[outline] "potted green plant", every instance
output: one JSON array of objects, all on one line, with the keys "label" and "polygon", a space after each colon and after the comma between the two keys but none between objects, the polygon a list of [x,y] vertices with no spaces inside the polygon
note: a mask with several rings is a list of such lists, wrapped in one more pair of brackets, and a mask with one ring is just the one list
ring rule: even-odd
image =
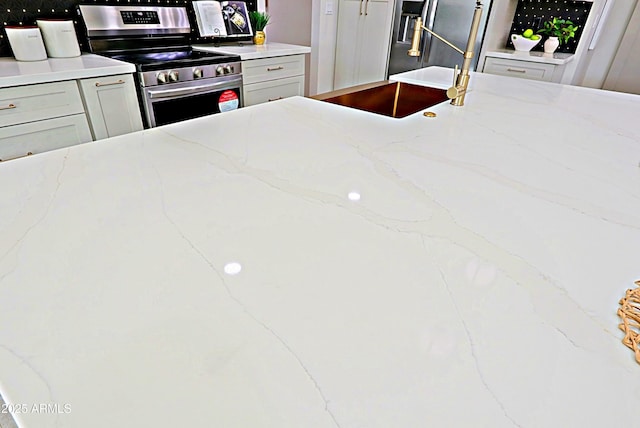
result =
[{"label": "potted green plant", "polygon": [[547,40],[544,44],[544,49],[546,53],[552,53],[562,44],[566,44],[568,40],[574,37],[577,30],[578,30],[579,26],[575,26],[572,21],[563,19],[554,18],[543,23],[543,27],[536,32],[548,36]]},{"label": "potted green plant", "polygon": [[266,36],[264,31],[265,27],[269,24],[270,17],[267,13],[258,11],[251,11],[249,14],[249,18],[255,33],[254,34],[254,42],[256,45],[260,45],[264,44]]}]

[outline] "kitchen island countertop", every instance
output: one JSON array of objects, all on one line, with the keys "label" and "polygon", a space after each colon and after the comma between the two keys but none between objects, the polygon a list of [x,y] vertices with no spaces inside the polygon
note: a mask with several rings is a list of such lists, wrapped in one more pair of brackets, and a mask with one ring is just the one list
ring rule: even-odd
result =
[{"label": "kitchen island countertop", "polygon": [[[0,164],[0,391],[8,403],[28,406],[14,415],[21,428],[224,426],[228,427],[562,427],[639,426],[640,367],[621,340],[616,313],[619,300],[640,276],[640,96],[490,75],[474,74],[464,108],[441,104],[429,109],[438,116],[391,119],[298,96]],[[435,68],[397,77],[428,82],[451,72]],[[49,411],[33,411],[41,403],[50,404]]]}]

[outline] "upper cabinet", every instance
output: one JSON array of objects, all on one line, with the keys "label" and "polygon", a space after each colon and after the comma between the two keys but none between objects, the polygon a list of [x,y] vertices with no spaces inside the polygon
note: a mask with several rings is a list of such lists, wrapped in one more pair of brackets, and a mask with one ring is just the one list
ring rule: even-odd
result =
[{"label": "upper cabinet", "polygon": [[388,60],[394,3],[392,0],[341,0],[339,4],[334,83],[334,89],[339,89],[365,83],[385,80]]}]

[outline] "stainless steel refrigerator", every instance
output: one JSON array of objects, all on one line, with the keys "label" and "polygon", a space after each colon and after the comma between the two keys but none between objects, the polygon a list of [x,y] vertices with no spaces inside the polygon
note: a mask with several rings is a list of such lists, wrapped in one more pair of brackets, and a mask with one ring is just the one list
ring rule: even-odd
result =
[{"label": "stainless steel refrigerator", "polygon": [[[476,0],[396,0],[388,73],[390,75],[428,66],[441,66],[454,68],[455,64],[462,65],[463,56],[424,30],[421,42],[421,55],[417,57],[411,57],[406,54],[410,47],[416,18],[421,17],[425,26],[446,39],[462,50],[466,48],[467,41],[474,11],[476,6]],[[474,50],[474,58],[471,69],[475,70],[482,42],[492,0],[482,0],[483,12],[478,36]]]}]

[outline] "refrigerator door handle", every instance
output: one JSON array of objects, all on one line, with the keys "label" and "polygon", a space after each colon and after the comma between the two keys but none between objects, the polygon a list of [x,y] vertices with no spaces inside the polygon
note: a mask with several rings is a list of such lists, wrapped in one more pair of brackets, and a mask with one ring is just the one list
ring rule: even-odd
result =
[{"label": "refrigerator door handle", "polygon": [[[438,4],[438,0],[431,0],[426,8],[425,15],[423,19],[424,23],[424,26],[433,31],[436,14]],[[422,51],[421,60],[421,66],[424,67],[428,63],[431,47],[433,40],[433,36],[429,33],[427,31],[423,38],[424,44]]]},{"label": "refrigerator door handle", "polygon": [[434,25],[435,18],[437,6],[438,6],[438,0],[432,0],[430,3],[428,12],[428,16],[425,16],[425,26],[430,29],[433,29]]}]

